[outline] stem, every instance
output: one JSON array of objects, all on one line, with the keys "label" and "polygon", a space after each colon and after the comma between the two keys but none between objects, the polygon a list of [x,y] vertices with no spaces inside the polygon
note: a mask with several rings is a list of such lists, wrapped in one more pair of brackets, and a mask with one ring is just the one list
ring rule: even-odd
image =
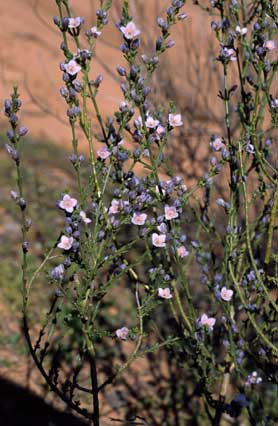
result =
[{"label": "stem", "polygon": [[229,271],[236,290],[239,297],[244,308],[245,309],[250,322],[257,333],[260,337],[263,342],[271,349],[272,349],[275,354],[278,355],[278,349],[268,338],[260,328],[250,312],[247,306],[247,303],[238,283],[235,277],[231,263],[229,261]]},{"label": "stem", "polygon": [[96,360],[96,356],[94,347],[88,335],[88,333],[85,333],[85,336],[87,348],[89,354],[90,372],[92,390],[93,402],[93,422],[94,426],[99,426],[99,419],[100,415],[99,410],[99,399],[98,380],[97,375]]},{"label": "stem", "polygon": [[277,184],[274,196],[274,201],[271,212],[271,216],[269,226],[268,233],[268,237],[266,253],[265,258],[265,264],[269,264],[270,261],[271,251],[273,236],[274,227],[276,215],[278,204],[278,184]]}]

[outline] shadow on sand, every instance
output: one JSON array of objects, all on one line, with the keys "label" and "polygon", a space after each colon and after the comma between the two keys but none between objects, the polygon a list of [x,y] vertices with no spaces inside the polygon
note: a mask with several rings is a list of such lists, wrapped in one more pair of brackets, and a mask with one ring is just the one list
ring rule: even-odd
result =
[{"label": "shadow on sand", "polygon": [[28,390],[2,378],[0,378],[0,426],[84,426],[89,424],[83,422],[72,415],[56,410],[46,403],[39,397],[33,394]]}]

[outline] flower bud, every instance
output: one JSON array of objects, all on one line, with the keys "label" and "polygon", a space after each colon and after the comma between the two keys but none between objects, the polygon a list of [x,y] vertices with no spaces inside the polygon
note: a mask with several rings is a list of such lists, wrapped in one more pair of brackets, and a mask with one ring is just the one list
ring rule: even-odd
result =
[{"label": "flower bud", "polygon": [[28,132],[28,128],[23,126],[21,127],[20,127],[19,131],[19,135],[22,137],[26,135]]}]

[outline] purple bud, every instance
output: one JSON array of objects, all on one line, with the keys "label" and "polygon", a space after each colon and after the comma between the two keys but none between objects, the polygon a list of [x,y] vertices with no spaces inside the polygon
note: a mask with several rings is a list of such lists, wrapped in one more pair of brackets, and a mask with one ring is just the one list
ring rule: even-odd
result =
[{"label": "purple bud", "polygon": [[13,160],[17,162],[19,161],[19,157],[18,152],[14,149],[8,144],[5,144],[5,148],[7,152]]},{"label": "purple bud", "polygon": [[168,7],[166,11],[167,15],[170,16],[172,15],[174,11],[173,7]]},{"label": "purple bud", "polygon": [[65,63],[63,62],[62,61],[59,65],[60,70],[63,72],[67,71],[66,70]]},{"label": "purple bud", "polygon": [[11,109],[12,105],[10,100],[8,99],[6,99],[4,103],[5,112],[8,113]]},{"label": "purple bud", "polygon": [[124,67],[120,66],[119,66],[116,68],[118,73],[119,73],[120,76],[126,76],[126,71]]},{"label": "purple bud", "polygon": [[63,73],[63,81],[67,83],[70,82],[70,77],[68,73]]},{"label": "purple bud", "polygon": [[70,156],[69,154],[69,159],[74,166],[77,162],[78,160],[78,158],[75,154],[71,154]]},{"label": "purple bud", "polygon": [[68,28],[69,23],[69,19],[68,17],[64,17],[62,20],[61,24],[62,30],[62,31],[66,31]]},{"label": "purple bud", "polygon": [[81,82],[77,80],[76,79],[73,83],[73,84],[75,91],[79,93],[82,89],[83,86]]},{"label": "purple bud", "polygon": [[171,47],[175,46],[175,41],[173,40],[169,40],[166,45],[166,48],[173,48]]},{"label": "purple bud", "polygon": [[61,87],[60,89],[60,93],[62,97],[66,98],[67,97],[69,93],[67,88],[65,87]]},{"label": "purple bud", "polygon": [[156,43],[156,50],[160,50],[163,44],[163,37],[161,36],[157,38]]},{"label": "purple bud", "polygon": [[134,64],[131,67],[130,72],[130,76],[133,80],[134,79],[136,78],[139,71],[138,67]]},{"label": "purple bud", "polygon": [[129,48],[127,44],[125,43],[124,43],[120,45],[120,49],[122,53],[127,54],[129,52]]},{"label": "purple bud", "polygon": [[97,89],[98,88],[103,80],[103,76],[102,75],[98,75],[96,78],[95,83],[94,81],[94,85]]},{"label": "purple bud", "polygon": [[12,130],[8,130],[6,134],[8,138],[11,142],[14,142],[14,134]]},{"label": "purple bud", "polygon": [[54,16],[53,19],[54,24],[58,26],[60,26],[61,22],[58,16]]},{"label": "purple bud", "polygon": [[29,244],[27,241],[24,241],[22,244],[22,249],[24,253],[27,253],[28,252]]},{"label": "purple bud", "polygon": [[67,268],[71,266],[71,262],[70,258],[66,258],[64,261],[64,265],[66,269]]},{"label": "purple bud", "polygon": [[75,231],[73,234],[73,236],[75,239],[79,239],[80,237],[80,232],[79,231]]},{"label": "purple bud", "polygon": [[9,120],[12,125],[16,126],[18,122],[18,117],[14,114],[11,115]]},{"label": "purple bud", "polygon": [[67,113],[68,117],[73,118],[77,117],[80,113],[81,112],[79,107],[71,107],[73,108],[69,108],[67,111]]},{"label": "purple bud", "polygon": [[217,165],[217,158],[216,157],[212,157],[210,160],[210,163],[213,167]]},{"label": "purple bud", "polygon": [[50,273],[51,278],[54,280],[62,281],[64,274],[64,266],[65,265],[61,264],[52,269],[52,271]]},{"label": "purple bud", "polygon": [[19,135],[21,136],[25,136],[28,132],[28,128],[23,126],[21,127],[20,127],[19,131]]},{"label": "purple bud", "polygon": [[21,197],[18,201],[18,205],[20,206],[21,210],[24,210],[26,207],[26,201],[22,198]]},{"label": "purple bud", "polygon": [[17,201],[19,197],[18,193],[17,192],[12,190],[11,192],[10,190],[10,195],[12,199],[12,200]]},{"label": "purple bud", "polygon": [[178,17],[179,20],[184,20],[188,17],[187,13],[183,12],[185,13],[180,14]]},{"label": "purple bud", "polygon": [[31,227],[32,225],[32,220],[29,218],[28,217],[25,221],[24,226],[27,232]]}]

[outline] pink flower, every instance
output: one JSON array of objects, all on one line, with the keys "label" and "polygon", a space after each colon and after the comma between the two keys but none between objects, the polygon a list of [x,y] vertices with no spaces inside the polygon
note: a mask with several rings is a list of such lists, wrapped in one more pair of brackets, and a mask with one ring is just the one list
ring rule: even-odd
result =
[{"label": "pink flower", "polygon": [[270,51],[276,48],[275,42],[272,40],[268,40],[264,42],[264,47],[268,50]]},{"label": "pink flower", "polygon": [[166,130],[164,126],[163,128],[163,126],[159,124],[156,130],[156,134],[159,138],[163,137],[166,133]]},{"label": "pink flower", "polygon": [[154,119],[153,117],[149,116],[148,117],[146,121],[146,127],[149,128],[153,129],[157,127],[159,125],[159,121]]},{"label": "pink flower", "polygon": [[78,17],[74,18],[69,18],[69,21],[68,28],[77,28],[81,25],[82,21],[81,17]]},{"label": "pink flower", "polygon": [[81,67],[76,61],[72,59],[68,63],[64,64],[65,69],[68,74],[72,75],[72,76],[77,74],[81,69]]},{"label": "pink flower", "polygon": [[152,244],[156,247],[165,247],[166,245],[166,235],[164,234],[158,235],[160,234],[154,233],[152,235]]},{"label": "pink flower", "polygon": [[85,224],[88,224],[92,222],[91,219],[88,218],[85,212],[86,211],[80,211],[80,216],[82,220]]},{"label": "pink flower", "polygon": [[95,26],[93,26],[89,31],[90,35],[96,38],[100,36],[101,35],[101,31],[98,31],[97,27]]},{"label": "pink flower", "polygon": [[177,252],[179,256],[180,257],[182,258],[188,256],[189,252],[187,250],[184,246],[181,246],[177,248]]},{"label": "pink flower", "polygon": [[116,330],[116,335],[119,339],[124,340],[126,340],[128,336],[129,332],[129,329],[127,327],[123,327],[121,328]]},{"label": "pink flower", "polygon": [[219,151],[225,146],[222,141],[219,137],[216,137],[215,139],[211,141],[210,145],[214,151]]},{"label": "pink flower", "polygon": [[216,322],[216,319],[212,317],[209,317],[205,314],[203,314],[200,319],[200,323],[202,326],[206,326],[211,330],[212,330]]},{"label": "pink flower", "polygon": [[58,245],[58,247],[64,250],[70,250],[73,244],[74,239],[73,238],[73,237],[62,236]]},{"label": "pink flower", "polygon": [[111,207],[109,209],[109,214],[115,214],[119,213],[120,209],[120,204],[118,200],[113,199],[111,203]]},{"label": "pink flower", "polygon": [[171,220],[177,218],[179,215],[176,209],[176,207],[172,206],[170,206],[166,205],[164,209],[165,215],[166,220]]},{"label": "pink flower", "polygon": [[147,214],[136,212],[135,212],[131,220],[134,225],[136,225],[140,226],[144,225],[147,218]]},{"label": "pink flower", "polygon": [[183,120],[182,122],[181,114],[169,114],[168,120],[171,127],[178,127],[183,125]]},{"label": "pink flower", "polygon": [[135,38],[136,37],[140,34],[140,32],[135,25],[133,21],[131,21],[125,26],[121,26],[120,29],[123,34],[125,37],[125,38],[130,40]]},{"label": "pink flower", "polygon": [[102,148],[98,150],[97,149],[97,153],[98,157],[104,160],[110,156],[111,154],[111,153],[108,149],[107,147],[104,147]]},{"label": "pink flower", "polygon": [[232,298],[233,294],[233,290],[229,289],[228,289],[225,287],[223,287],[220,294],[222,299],[225,301],[229,302]]},{"label": "pink flower", "polygon": [[59,207],[64,210],[68,212],[68,213],[72,213],[77,204],[77,200],[73,198],[72,198],[67,194],[66,193],[63,197],[63,198],[59,203]]},{"label": "pink flower", "polygon": [[168,287],[166,288],[158,288],[158,293],[159,297],[166,299],[171,299],[173,297],[169,288]]}]

